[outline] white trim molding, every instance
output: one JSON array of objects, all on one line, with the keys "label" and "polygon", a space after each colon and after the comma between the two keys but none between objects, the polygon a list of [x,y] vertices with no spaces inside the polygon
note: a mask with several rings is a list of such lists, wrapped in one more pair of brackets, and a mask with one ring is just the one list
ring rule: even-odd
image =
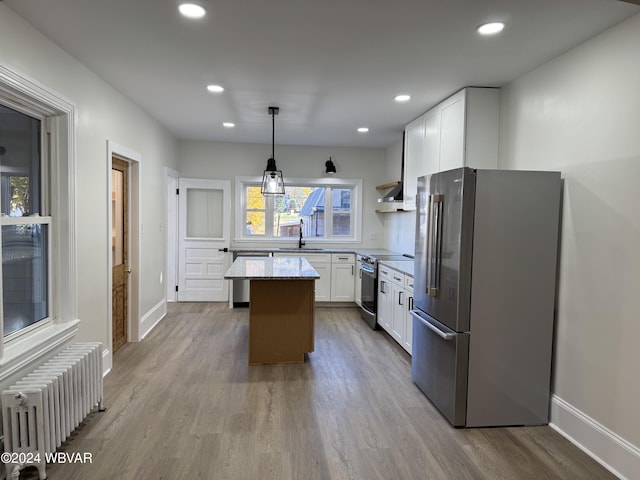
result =
[{"label": "white trim molding", "polygon": [[51,297],[51,322],[42,324],[17,337],[0,341],[0,378],[4,379],[53,352],[66,342],[71,341],[78,331],[77,306],[77,268],[75,195],[76,189],[75,160],[76,156],[75,133],[76,107],[74,103],[31,78],[0,65],[0,94],[3,104],[45,120],[47,129],[51,134],[49,176],[50,185],[55,185],[51,192],[51,210],[56,222],[52,231],[53,247],[53,293]]},{"label": "white trim molding", "polygon": [[167,313],[167,303],[165,298],[159,302],[146,313],[142,318],[140,324],[140,340],[143,340],[153,329],[162,319],[164,319]]},{"label": "white trim molding", "polygon": [[552,395],[551,404],[551,427],[615,475],[622,479],[635,479],[640,471],[640,448],[632,444],[556,395]]},{"label": "white trim molding", "polygon": [[[110,199],[112,188],[111,173],[113,156],[129,163],[129,263],[132,269],[129,286],[128,341],[137,342],[141,340],[141,331],[140,302],[141,280],[140,269],[142,264],[141,257],[141,232],[142,178],[142,154],[107,139],[107,161],[108,171],[106,176],[108,181],[107,190],[109,197],[107,204],[107,218],[108,232],[111,232],[112,218],[111,203]],[[111,237],[109,234],[108,243],[107,267],[108,275],[108,333],[110,352],[112,348],[112,258]]]}]

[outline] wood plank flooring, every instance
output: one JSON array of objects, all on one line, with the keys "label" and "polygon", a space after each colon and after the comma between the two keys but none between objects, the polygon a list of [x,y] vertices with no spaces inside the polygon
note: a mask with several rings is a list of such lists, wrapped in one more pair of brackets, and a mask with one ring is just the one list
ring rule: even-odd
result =
[{"label": "wood plank flooring", "polygon": [[[67,452],[92,452],[92,464],[60,464],[47,466],[49,480],[151,479],[318,480],[332,479],[394,480],[403,479],[612,479],[616,478],[549,427],[453,429],[410,380],[410,357],[383,332],[369,329],[354,308],[317,308],[315,350],[303,365],[247,366],[248,309],[229,310],[224,303],[182,303],[169,305],[169,314],[142,343],[126,345],[115,354],[113,370],[105,380],[106,412],[92,414],[61,449]],[[32,468],[23,472],[22,479],[37,479],[37,472]]]}]

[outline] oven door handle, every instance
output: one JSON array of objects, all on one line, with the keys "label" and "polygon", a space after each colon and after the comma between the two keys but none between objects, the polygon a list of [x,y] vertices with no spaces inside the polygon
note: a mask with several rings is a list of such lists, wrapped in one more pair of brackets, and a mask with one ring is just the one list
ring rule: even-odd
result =
[{"label": "oven door handle", "polygon": [[362,264],[361,267],[360,267],[362,271],[372,274],[375,274],[375,270],[374,268],[367,265]]}]

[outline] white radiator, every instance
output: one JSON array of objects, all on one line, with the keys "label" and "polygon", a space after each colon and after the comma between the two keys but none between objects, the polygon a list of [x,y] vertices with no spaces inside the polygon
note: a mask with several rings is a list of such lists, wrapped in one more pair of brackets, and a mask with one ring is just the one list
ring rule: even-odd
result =
[{"label": "white radiator", "polygon": [[20,471],[24,466],[33,465],[38,468],[40,480],[46,478],[45,468],[47,455],[53,454],[90,412],[96,406],[103,411],[102,343],[77,343],[68,347],[6,390],[2,394],[2,411],[4,438],[5,457],[10,457],[10,461],[5,463],[8,478],[19,478]]}]

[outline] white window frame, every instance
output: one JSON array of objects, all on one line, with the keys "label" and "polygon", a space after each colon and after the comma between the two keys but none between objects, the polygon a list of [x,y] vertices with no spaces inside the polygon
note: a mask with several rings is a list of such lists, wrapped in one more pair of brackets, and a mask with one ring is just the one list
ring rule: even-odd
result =
[{"label": "white window frame", "polygon": [[[351,199],[352,227],[350,236],[338,235],[331,235],[323,237],[310,237],[304,239],[307,245],[312,244],[361,243],[362,225],[362,179],[322,178],[285,178],[285,187],[292,186],[326,187],[325,200],[325,205],[332,205],[332,189],[351,189],[353,193]],[[234,242],[267,242],[271,244],[291,244],[293,239],[289,237],[282,237],[274,236],[270,230],[273,224],[274,202],[273,195],[265,195],[265,225],[267,229],[264,236],[252,235],[246,235],[245,224],[246,201],[245,190],[247,186],[260,186],[263,177],[238,176],[235,180],[235,188],[236,208],[235,217]],[[332,223],[333,215],[325,214],[325,232],[332,232]]]},{"label": "white window frame", "polygon": [[[0,320],[0,382],[40,359],[71,340],[78,331],[77,303],[75,185],[75,107],[71,102],[26,76],[0,65],[0,102],[6,106],[42,120],[43,141],[42,154],[46,161],[42,176],[43,199],[48,199],[46,206],[48,215],[35,222],[30,218],[3,217],[0,223],[4,225],[23,223],[48,223],[49,279],[48,318],[4,337],[3,332],[4,322]],[[2,292],[0,275],[0,300]]]}]

